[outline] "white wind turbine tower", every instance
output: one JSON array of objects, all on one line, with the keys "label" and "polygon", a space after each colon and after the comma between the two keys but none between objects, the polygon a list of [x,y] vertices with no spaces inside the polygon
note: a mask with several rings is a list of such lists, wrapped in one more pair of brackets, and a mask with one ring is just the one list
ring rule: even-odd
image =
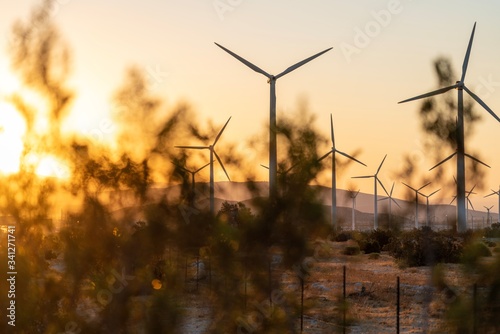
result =
[{"label": "white wind turbine tower", "polygon": [[500,223],[500,187],[499,185],[499,190],[497,191],[496,191],[492,189],[491,188],[492,192],[492,193],[485,196],[483,197],[488,197],[496,194],[498,196],[499,204],[498,209],[499,207],[498,222],[499,223]]},{"label": "white wind turbine tower", "polygon": [[210,158],[209,162],[210,166],[210,211],[213,217],[215,215],[214,200],[214,170],[213,166],[214,160],[214,155],[217,160],[220,164],[229,181],[230,179],[224,166],[220,158],[215,150],[215,146],[226,127],[229,122],[231,118],[230,116],[225,124],[219,132],[214,141],[213,144],[206,146],[175,146],[176,148],[201,150],[208,149],[210,152]]},{"label": "white wind turbine tower", "polygon": [[331,179],[332,177],[331,196],[331,224],[335,230],[338,228],[337,223],[337,211],[336,188],[336,162],[335,157],[337,152],[338,153],[344,156],[365,166],[365,164],[353,157],[347,154],[336,149],[335,144],[333,122],[332,113],[330,116],[331,123],[331,127],[330,131],[332,144],[331,150],[324,155],[318,159],[318,162],[322,160],[332,154],[332,172]]},{"label": "white wind turbine tower", "polygon": [[429,198],[441,190],[442,189],[439,189],[433,192],[428,195],[426,195],[422,193],[419,192],[420,194],[426,198],[426,214],[427,218],[426,223],[427,226],[430,226],[430,215],[429,202]]},{"label": "white wind turbine tower", "polygon": [[485,209],[487,209],[487,226],[490,225],[491,225],[491,221],[490,210],[494,207],[492,206],[488,207],[484,206]]},{"label": "white wind turbine tower", "polygon": [[378,201],[388,200],[389,202],[388,206],[389,210],[389,221],[391,221],[392,215],[392,209],[391,202],[394,202],[400,209],[400,205],[396,202],[392,196],[393,191],[395,183],[393,182],[390,193],[387,194],[388,197],[383,198]]},{"label": "white wind turbine tower", "polygon": [[493,116],[496,120],[500,122],[500,118],[476,95],[465,86],[464,82],[469,60],[473,40],[476,24],[475,22],[473,28],[462,67],[462,74],[460,80],[453,85],[411,98],[398,102],[402,103],[433,96],[444,93],[452,89],[457,89],[458,95],[458,106],[457,111],[458,115],[457,134],[457,176],[458,180],[457,185],[457,205],[458,231],[463,233],[467,228],[466,215],[465,208],[466,204],[465,193],[465,172],[464,157],[465,153],[464,134],[464,123],[463,100],[463,89],[477,102]]},{"label": "white wind turbine tower", "polygon": [[277,193],[277,146],[276,123],[276,80],[309,62],[332,49],[333,48],[329,48],[301,61],[289,67],[282,72],[276,75],[270,74],[231,51],[215,42],[215,44],[219,47],[247,66],[251,69],[263,75],[268,78],[268,82],[270,85],[270,123],[269,152],[269,196],[272,203],[274,203]]},{"label": "white wind turbine tower", "polygon": [[378,229],[378,212],[377,183],[378,182],[382,187],[386,193],[387,195],[387,191],[382,183],[378,177],[378,174],[387,156],[387,154],[386,154],[383,159],[376,172],[374,175],[361,176],[351,177],[354,178],[374,178],[374,230]]},{"label": "white wind turbine tower", "polygon": [[172,164],[173,164],[179,168],[191,174],[191,184],[192,188],[191,199],[191,204],[192,206],[195,202],[195,192],[196,194],[195,185],[195,175],[209,165],[211,164],[209,163],[208,163],[199,168],[195,170],[191,170],[179,165],[173,161],[172,160]]},{"label": "white wind turbine tower", "polygon": [[352,229],[354,232],[355,228],[355,218],[356,202],[356,198],[360,191],[359,189],[357,192],[355,192],[351,190],[349,191],[349,195],[352,200]]},{"label": "white wind turbine tower", "polygon": [[419,228],[418,217],[418,194],[420,194],[420,192],[419,191],[431,183],[432,182],[429,182],[417,189],[414,188],[403,182],[402,182],[403,184],[412,190],[415,191],[415,228],[417,229]]}]

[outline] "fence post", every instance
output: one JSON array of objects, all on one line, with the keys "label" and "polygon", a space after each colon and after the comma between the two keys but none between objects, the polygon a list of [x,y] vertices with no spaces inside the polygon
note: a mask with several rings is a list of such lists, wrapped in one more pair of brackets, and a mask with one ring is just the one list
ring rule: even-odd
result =
[{"label": "fence post", "polygon": [[199,253],[196,257],[196,291],[198,291],[199,279]]},{"label": "fence post", "polygon": [[477,284],[476,282],[473,286],[473,333],[476,334],[477,332]]},{"label": "fence post", "polygon": [[343,333],[345,334],[346,332],[346,267],[344,264],[343,269]]},{"label": "fence post", "polygon": [[301,289],[301,333],[303,330],[303,317],[304,299],[304,278],[302,277],[300,277]]},{"label": "fence post", "polygon": [[397,296],[396,319],[397,334],[401,333],[400,332],[400,278],[401,277],[397,276]]}]

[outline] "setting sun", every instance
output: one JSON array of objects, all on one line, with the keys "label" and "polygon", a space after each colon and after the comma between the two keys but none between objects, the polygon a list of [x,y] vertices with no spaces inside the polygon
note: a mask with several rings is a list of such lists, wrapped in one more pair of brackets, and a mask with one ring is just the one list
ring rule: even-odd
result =
[{"label": "setting sun", "polygon": [[23,136],[25,132],[25,123],[23,119],[11,104],[0,102],[0,151],[1,155],[0,160],[0,172],[7,174],[16,173],[19,169],[19,163],[23,148]]}]

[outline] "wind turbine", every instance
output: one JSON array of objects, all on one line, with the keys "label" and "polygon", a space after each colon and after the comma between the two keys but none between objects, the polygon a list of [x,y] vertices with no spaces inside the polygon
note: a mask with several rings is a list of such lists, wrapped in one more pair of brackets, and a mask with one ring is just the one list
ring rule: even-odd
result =
[{"label": "wind turbine", "polygon": [[214,156],[220,164],[229,181],[230,181],[229,175],[228,175],[226,170],[220,158],[215,150],[215,146],[222,134],[225,129],[231,118],[230,116],[229,118],[217,135],[214,141],[211,145],[205,146],[175,146],[176,148],[201,150],[208,149],[210,152],[210,158],[209,162],[210,166],[210,211],[213,217],[215,213],[214,204],[214,167],[213,169]]},{"label": "wind turbine", "polygon": [[353,157],[347,154],[336,149],[335,144],[334,134],[333,121],[332,114],[330,114],[331,127],[330,131],[332,144],[331,150],[324,155],[318,159],[318,162],[324,159],[332,153],[332,171],[331,202],[331,223],[335,230],[337,227],[337,211],[336,204],[337,206],[336,193],[336,162],[335,158],[336,152],[344,156],[365,166],[365,164]]},{"label": "wind turbine", "polygon": [[493,207],[494,206],[487,207],[485,206],[483,207],[487,209],[487,225],[490,225],[491,224],[490,219],[491,218],[490,215],[490,211]]},{"label": "wind turbine", "polygon": [[486,225],[490,224],[490,211],[493,207],[493,205],[488,208],[487,206],[483,207],[488,211],[488,215],[486,217]]},{"label": "wind turbine", "polygon": [[[475,185],[474,185],[471,190],[465,192],[467,193],[466,198],[467,203],[466,208],[466,216],[468,220],[469,203],[473,209],[474,211],[474,208],[471,201],[470,202],[469,196],[472,194],[477,194],[473,192],[473,189],[477,186]],[[454,202],[457,197],[456,195],[455,195],[450,203],[451,204]],[[456,178],[455,181],[456,182],[457,182]],[[473,227],[473,223],[472,221],[472,225]],[[467,223],[467,220],[466,221]]]},{"label": "wind turbine", "polygon": [[457,89],[458,95],[458,108],[457,112],[458,116],[457,133],[457,176],[458,180],[457,185],[457,205],[458,231],[461,232],[465,231],[467,227],[465,207],[465,170],[464,157],[465,153],[464,134],[464,123],[463,100],[463,89],[477,102],[493,116],[496,120],[500,122],[500,118],[476,95],[465,86],[464,82],[469,60],[476,24],[475,22],[473,28],[462,67],[462,74],[460,80],[453,85],[446,87],[408,99],[398,102],[402,103],[420,99],[444,93],[452,89]]},{"label": "wind turbine", "polygon": [[439,189],[433,192],[428,195],[426,195],[422,193],[419,193],[423,196],[426,197],[426,212],[427,218],[426,225],[429,226],[430,220],[429,200],[429,198],[441,190],[442,189]]},{"label": "wind turbine", "polygon": [[269,149],[269,196],[272,203],[274,203],[277,193],[277,146],[276,123],[276,81],[281,77],[304,65],[309,62],[332,49],[333,48],[329,48],[301,61],[289,67],[277,75],[270,74],[243,58],[217,43],[214,43],[219,47],[254,71],[263,75],[268,78],[268,82],[270,85],[270,126]]},{"label": "wind turbine", "polygon": [[[277,174],[280,174],[281,176],[281,180],[282,184],[286,184],[286,178],[288,174],[292,169],[298,165],[298,163],[297,163],[295,164],[294,164],[285,170],[277,170]],[[265,165],[261,164],[259,165],[264,168],[269,170],[269,167]],[[280,189],[282,190],[282,194],[285,192],[284,189]]]},{"label": "wind turbine", "polygon": [[355,216],[356,202],[356,198],[360,191],[359,189],[356,193],[355,191],[349,190],[349,195],[352,200],[352,229],[354,232],[355,228]]},{"label": "wind turbine", "polygon": [[498,223],[500,223],[500,186],[499,185],[499,190],[497,191],[496,191],[492,189],[492,193],[488,195],[487,195],[483,197],[488,197],[496,194],[497,196],[498,194],[499,206]]},{"label": "wind turbine", "polygon": [[396,202],[392,196],[393,191],[395,183],[393,182],[390,193],[386,194],[389,196],[384,198],[383,198],[378,201],[388,200],[389,202],[388,206],[389,208],[389,221],[391,221],[392,214],[391,203],[392,202],[394,202],[400,209],[400,205]]},{"label": "wind turbine", "polygon": [[415,191],[415,227],[417,230],[419,226],[418,221],[418,194],[420,193],[419,191],[431,183],[432,182],[429,182],[417,189],[414,188],[403,182],[402,182],[403,184],[414,191]]},{"label": "wind turbine", "polygon": [[184,167],[179,165],[173,161],[171,161],[175,166],[191,174],[191,184],[192,188],[191,199],[191,205],[194,205],[195,201],[195,175],[209,165],[211,164],[209,163],[208,163],[199,168],[195,170],[190,170]]},{"label": "wind turbine", "polygon": [[378,229],[378,213],[377,194],[377,182],[380,184],[386,193],[387,195],[387,191],[382,183],[378,177],[378,174],[387,156],[387,154],[386,154],[383,159],[376,172],[374,175],[361,176],[351,177],[354,178],[374,178],[374,230]]}]

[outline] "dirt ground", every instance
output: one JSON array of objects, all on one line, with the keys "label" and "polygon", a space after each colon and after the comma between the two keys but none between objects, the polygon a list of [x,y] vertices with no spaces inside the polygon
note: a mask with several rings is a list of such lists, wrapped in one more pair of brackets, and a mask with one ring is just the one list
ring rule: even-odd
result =
[{"label": "dirt ground", "polygon": [[[309,274],[304,281],[304,306],[303,333],[342,333],[344,313],[342,308],[343,294],[343,269],[345,265],[346,279],[346,320],[348,324],[345,333],[396,333],[397,277],[400,282],[400,314],[399,327],[401,333],[445,333],[450,331],[444,320],[447,304],[453,301],[455,294],[469,295],[472,290],[472,282],[466,278],[458,264],[445,264],[445,281],[450,289],[439,291],[432,286],[430,267],[401,268],[391,256],[384,252],[376,255],[364,254],[349,256],[341,254],[349,242],[327,242],[316,255],[308,259],[307,266]],[[204,286],[201,282],[199,291],[185,299],[185,321],[182,327],[182,333],[205,333],[210,322],[211,313],[209,307],[202,299]],[[294,271],[281,269],[279,255],[277,255],[272,268],[273,280],[280,282],[279,287],[285,295],[295,294],[300,303],[301,291],[300,281]],[[300,318],[296,319],[297,332],[300,332]],[[257,327],[253,332],[260,333]]]}]

